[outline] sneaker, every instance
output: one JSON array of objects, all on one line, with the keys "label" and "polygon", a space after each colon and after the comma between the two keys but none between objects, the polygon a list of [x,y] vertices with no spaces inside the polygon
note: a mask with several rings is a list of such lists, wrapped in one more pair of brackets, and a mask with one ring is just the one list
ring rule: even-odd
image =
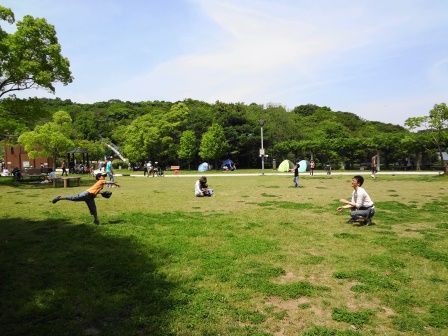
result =
[{"label": "sneaker", "polygon": [[60,196],[56,196],[52,201],[53,204],[57,203],[60,199],[61,200],[62,197]]},{"label": "sneaker", "polygon": [[99,225],[99,221],[100,220],[96,219],[94,220],[94,224]]},{"label": "sneaker", "polygon": [[367,226],[371,225],[372,221],[371,218],[367,218],[369,219],[366,219],[365,224]]}]

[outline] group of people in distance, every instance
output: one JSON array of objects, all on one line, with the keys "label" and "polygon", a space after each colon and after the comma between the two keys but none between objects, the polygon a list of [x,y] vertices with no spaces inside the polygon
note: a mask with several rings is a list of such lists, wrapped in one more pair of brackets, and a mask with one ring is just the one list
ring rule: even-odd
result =
[{"label": "group of people in distance", "polygon": [[[366,191],[362,186],[364,182],[364,177],[357,175],[352,178],[351,183],[353,190],[351,200],[339,199],[343,205],[338,207],[336,211],[340,212],[346,209],[351,209],[350,218],[346,223],[353,223],[358,222],[366,225],[370,225],[375,211],[374,203]],[[51,201],[54,204],[62,200],[76,201],[85,201],[91,214],[94,218],[94,223],[98,225],[99,223],[95,201],[96,196],[100,194],[104,197],[109,198],[112,192],[101,192],[105,186],[120,186],[113,180],[113,174],[108,173],[106,164],[106,171],[96,174],[96,182],[87,190],[76,195],[64,196],[58,195]],[[195,182],[194,193],[196,197],[209,197],[213,195],[213,190],[208,186],[207,177],[202,176]],[[292,170],[294,173],[294,183],[295,187],[299,187],[299,171],[300,165],[298,161]],[[106,182],[105,178],[108,174],[111,180]]]},{"label": "group of people in distance", "polygon": [[153,176],[151,177],[159,176],[163,176],[163,172],[160,167],[157,161],[153,165],[151,161],[148,161],[143,167],[144,176],[148,177],[151,175]]}]

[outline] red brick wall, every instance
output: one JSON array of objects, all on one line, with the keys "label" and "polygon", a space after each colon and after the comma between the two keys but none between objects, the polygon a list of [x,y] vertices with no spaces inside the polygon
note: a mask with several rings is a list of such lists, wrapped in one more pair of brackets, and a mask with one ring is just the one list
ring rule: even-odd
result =
[{"label": "red brick wall", "polygon": [[45,167],[49,167],[51,168],[53,164],[53,160],[50,158],[42,158],[30,159],[25,151],[22,146],[18,145],[7,145],[7,143],[4,147],[5,156],[4,159],[6,166],[10,171],[16,167],[21,169],[28,168],[23,165],[27,162],[29,163],[29,168],[40,168],[42,163]]}]

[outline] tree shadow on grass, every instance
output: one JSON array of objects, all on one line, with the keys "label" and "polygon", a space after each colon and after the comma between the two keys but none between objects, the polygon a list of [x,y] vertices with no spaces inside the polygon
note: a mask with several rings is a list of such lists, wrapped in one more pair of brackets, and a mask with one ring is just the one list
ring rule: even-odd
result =
[{"label": "tree shadow on grass", "polygon": [[167,255],[162,251],[142,246],[135,239],[106,234],[101,227],[86,225],[73,225],[60,219],[37,221],[19,218],[0,219],[0,328],[3,335],[169,335],[168,316],[176,303],[171,294],[176,285],[168,281],[158,270],[164,259],[152,260],[149,256],[159,253]]}]

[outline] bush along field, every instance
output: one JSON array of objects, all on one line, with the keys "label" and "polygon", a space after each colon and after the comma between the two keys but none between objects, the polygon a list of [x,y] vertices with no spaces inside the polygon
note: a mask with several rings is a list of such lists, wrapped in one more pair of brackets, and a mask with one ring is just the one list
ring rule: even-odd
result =
[{"label": "bush along field", "polygon": [[52,204],[51,199],[57,195],[74,194],[85,190],[94,181],[84,177],[83,186],[65,189],[41,185],[0,183],[0,327],[2,335],[416,335],[448,335],[448,178],[438,176],[381,176],[374,180],[366,178],[364,186],[375,202],[377,210],[371,226],[347,225],[348,213],[337,213],[338,198],[349,198],[351,193],[350,176],[301,176],[301,188],[293,188],[292,176],[227,176],[209,178],[209,184],[216,192],[211,198],[194,198],[193,191],[195,176],[162,178],[120,177],[117,181],[123,187],[109,189],[114,193],[110,199],[96,198],[101,225],[94,225],[85,203],[64,201]]}]

